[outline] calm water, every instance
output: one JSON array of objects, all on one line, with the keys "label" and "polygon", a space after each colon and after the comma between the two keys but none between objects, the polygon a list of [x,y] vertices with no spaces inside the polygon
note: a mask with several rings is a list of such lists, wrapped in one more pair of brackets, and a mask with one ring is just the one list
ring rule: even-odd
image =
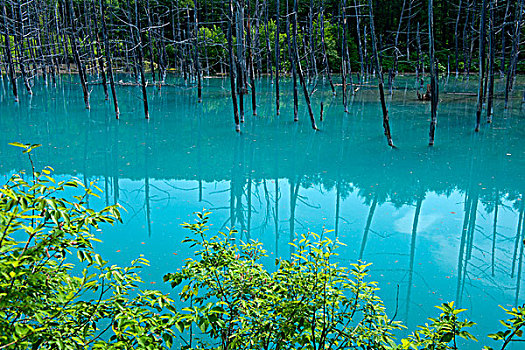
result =
[{"label": "calm water", "polygon": [[[122,112],[120,121],[114,120],[111,102],[104,101],[101,86],[93,86],[90,111],[85,110],[76,77],[65,76],[56,88],[38,82],[32,98],[22,94],[20,104],[15,104],[4,79],[0,99],[0,174],[3,179],[27,165],[27,160],[7,142],[42,143],[35,155],[38,166],[51,165],[61,178],[77,177],[85,182],[96,181],[106,192],[90,204],[95,207],[118,202],[125,207],[124,224],[104,229],[100,251],[111,263],[125,264],[142,253],[153,265],[142,273],[148,286],[170,291],[162,282],[162,275],[179,268],[191,253],[181,242],[186,233],[178,224],[192,219],[192,212],[210,208],[215,229],[234,225],[243,239],[254,238],[263,242],[271,257],[290,255],[288,243],[295,233],[331,231],[347,246],[340,249],[340,263],[346,265],[359,259],[372,263],[371,279],[379,281],[381,295],[392,315],[398,302],[398,317],[413,328],[438,312],[433,306],[452,299],[468,310],[468,316],[479,324],[473,332],[485,343],[485,334],[500,329],[497,320],[505,316],[497,305],[510,306],[525,302],[522,277],[525,231],[519,228],[525,205],[525,117],[521,104],[521,90],[513,98],[510,109],[505,111],[500,100],[496,101],[494,123],[474,134],[475,106],[477,79],[442,81],[435,147],[427,147],[430,107],[428,103],[416,101],[413,78],[399,78],[389,105],[393,137],[398,149],[388,149],[382,132],[381,113],[375,89],[362,89],[352,98],[348,114],[344,114],[340,96],[334,99],[326,85],[319,84],[312,100],[317,116],[321,99],[325,106],[325,121],[317,123],[321,132],[312,132],[302,95],[300,99],[300,122],[293,123],[293,108],[289,82],[284,82],[281,116],[275,116],[273,88],[266,79],[258,84],[258,116],[253,118],[249,104],[241,135],[234,133],[228,80],[205,79],[204,103],[196,104],[196,91],[175,79],[172,86],[149,90],[151,121],[144,120],[140,92],[137,87],[120,87],[117,91]],[[523,81],[516,84],[523,91]],[[504,82],[498,81],[499,92]]]}]

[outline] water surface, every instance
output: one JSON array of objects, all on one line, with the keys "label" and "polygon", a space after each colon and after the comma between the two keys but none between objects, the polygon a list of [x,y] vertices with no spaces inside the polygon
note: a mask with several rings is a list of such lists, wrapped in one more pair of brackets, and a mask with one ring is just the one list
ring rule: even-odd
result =
[{"label": "water surface", "polygon": [[[485,343],[485,334],[499,330],[498,319],[505,317],[498,305],[509,307],[524,302],[522,277],[525,231],[521,222],[524,210],[525,176],[525,121],[519,88],[505,111],[501,99],[496,101],[493,125],[483,124],[480,133],[474,133],[477,79],[451,78],[442,81],[435,147],[427,147],[430,105],[415,98],[414,77],[399,77],[388,103],[395,150],[386,146],[376,89],[363,87],[350,99],[349,112],[344,114],[340,96],[334,97],[321,80],[311,100],[317,117],[324,102],[324,121],[318,121],[319,133],[311,130],[304,98],[300,97],[299,122],[294,124],[290,81],[282,83],[281,114],[276,117],[273,87],[266,78],[258,83],[258,116],[252,116],[249,96],[241,135],[234,132],[228,79],[205,79],[203,104],[197,104],[195,87],[173,78],[167,87],[149,89],[150,121],[144,120],[139,88],[128,86],[117,89],[122,114],[120,121],[114,119],[112,103],[104,100],[101,86],[92,86],[91,111],[85,110],[81,90],[75,76],[64,76],[55,87],[38,82],[31,97],[22,94],[19,104],[14,103],[5,79],[2,83],[0,97],[0,172],[2,179],[27,166],[27,159],[7,143],[15,141],[44,144],[34,153],[38,167],[50,164],[61,178],[77,177],[87,183],[95,180],[105,193],[89,205],[96,207],[117,202],[125,207],[124,224],[102,230],[100,250],[105,258],[122,266],[142,253],[153,265],[142,274],[148,286],[170,291],[162,282],[163,274],[176,270],[192,252],[179,242],[188,234],[178,224],[192,219],[192,212],[211,209],[213,229],[236,226],[239,238],[261,240],[271,257],[290,255],[289,241],[298,233],[334,230],[331,234],[347,245],[339,250],[339,262],[346,265],[359,259],[372,263],[371,279],[377,280],[391,317],[398,306],[397,317],[413,328],[438,312],[433,306],[451,300],[470,310],[466,314],[478,324],[473,332]],[[499,98],[504,81],[496,82]]]}]

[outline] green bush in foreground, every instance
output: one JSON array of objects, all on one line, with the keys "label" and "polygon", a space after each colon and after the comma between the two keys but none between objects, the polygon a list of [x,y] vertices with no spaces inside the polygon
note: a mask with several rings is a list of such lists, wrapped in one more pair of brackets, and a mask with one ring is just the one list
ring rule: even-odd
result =
[{"label": "green bush in foreground", "polygon": [[[165,275],[164,280],[171,283],[172,287],[183,286],[180,295],[181,301],[188,304],[177,317],[177,328],[188,335],[184,349],[374,349],[430,349],[435,350],[458,349],[457,338],[478,341],[466,330],[475,324],[467,320],[461,321],[458,315],[466,309],[455,309],[453,301],[436,307],[442,312],[404,339],[397,341],[392,332],[404,328],[401,322],[390,319],[387,315],[382,300],[374,293],[378,290],[376,282],[366,282],[368,264],[351,264],[351,270],[333,262],[337,246],[341,244],[311,233],[291,244],[295,251],[289,260],[275,259],[276,271],[271,274],[259,260],[267,255],[259,242],[242,243],[234,239],[235,230],[207,237],[209,213],[198,213],[196,223],[183,225],[194,234],[184,241],[197,248],[196,259],[188,259],[181,271]],[[525,324],[525,306],[506,311],[512,318],[503,322],[507,330],[488,336],[494,339],[503,341],[502,350],[517,336],[522,337],[521,329]],[[195,336],[194,328],[205,336]]]},{"label": "green bush in foreground", "polygon": [[[339,266],[333,260],[338,243],[314,234],[304,235],[293,245],[295,252],[289,260],[277,259],[275,272],[269,272],[260,261],[266,255],[259,242],[242,243],[234,239],[235,230],[207,237],[208,213],[198,213],[196,223],[184,225],[193,235],[185,241],[196,247],[195,259],[188,259],[180,272],[165,275],[165,281],[180,289],[179,297],[186,306],[177,311],[169,297],[157,291],[139,290],[141,280],[137,273],[146,260],[140,257],[127,267],[110,266],[94,251],[93,242],[97,240],[92,233],[102,224],[121,220],[118,205],[95,211],[86,207],[88,197],[97,195],[94,191],[75,180],[57,182],[50,176],[51,168],[34,172],[29,181],[15,174],[0,189],[0,349],[168,349],[174,347],[188,349],[457,349],[457,338],[474,339],[467,330],[475,323],[457,318],[462,311],[450,303],[440,305],[441,314],[403,340],[395,340],[393,332],[404,327],[399,321],[390,320],[377,293],[377,283],[366,281],[367,264],[353,264],[351,269]],[[525,320],[525,307],[506,310],[510,318],[503,322],[505,329],[489,337],[502,342],[501,350],[521,335]],[[65,188],[71,188],[79,193],[71,200],[65,199]],[[29,154],[37,145],[17,145]],[[181,337],[181,346],[173,345],[176,337]]]},{"label": "green bush in foreground", "polygon": [[[171,339],[173,318],[159,315],[158,311],[172,301],[157,291],[136,291],[141,280],[137,273],[141,266],[148,264],[145,259],[139,258],[124,268],[109,265],[93,250],[93,242],[97,240],[90,231],[95,231],[101,223],[112,223],[121,219],[118,206],[111,206],[97,212],[86,207],[87,198],[97,194],[77,180],[56,182],[50,175],[50,167],[39,172],[34,172],[29,182],[16,173],[0,189],[0,349],[154,349],[165,348],[163,338]],[[70,200],[64,199],[64,192],[68,187],[79,193]],[[23,153],[28,153],[38,145],[12,144],[25,149]],[[81,264],[75,267],[76,258]]]}]

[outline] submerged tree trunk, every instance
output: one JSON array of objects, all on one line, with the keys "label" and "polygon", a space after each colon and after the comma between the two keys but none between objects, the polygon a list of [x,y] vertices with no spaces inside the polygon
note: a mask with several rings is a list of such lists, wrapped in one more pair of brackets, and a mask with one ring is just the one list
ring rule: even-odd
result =
[{"label": "submerged tree trunk", "polygon": [[389,91],[391,95],[392,93],[393,85],[396,75],[397,77],[398,71],[398,61],[401,54],[401,51],[400,51],[398,46],[399,42],[399,36],[404,15],[405,8],[406,4],[406,0],[403,0],[402,8],[397,30],[395,37],[394,44],[394,61],[392,69],[390,70],[389,79]]},{"label": "submerged tree trunk", "polygon": [[379,61],[379,57],[377,49],[376,37],[375,33],[373,13],[372,0],[368,0],[369,13],[370,23],[370,27],[373,53],[375,66],[376,66],[376,74],[378,82],[379,91],[383,114],[383,123],[384,133],[386,137],[389,146],[394,147],[393,143],[390,129],[388,111],[386,105],[384,93],[384,85],[382,69]]},{"label": "submerged tree trunk", "polygon": [[253,115],[256,116],[257,114],[256,96],[255,75],[253,52],[251,32],[250,11],[250,1],[248,1],[248,12],[247,29],[246,33],[247,37],[248,55],[248,66],[250,78],[250,82],[252,93],[252,107]]},{"label": "submerged tree trunk", "polygon": [[433,146],[434,142],[435,130],[437,122],[437,116],[438,94],[439,88],[437,76],[436,65],[434,54],[434,46],[433,5],[433,0],[429,0],[428,6],[429,24],[429,49],[430,61],[431,83],[431,119],[429,135],[429,146]]},{"label": "submerged tree trunk", "polygon": [[13,94],[15,99],[15,102],[19,102],[18,92],[17,88],[16,79],[16,73],[14,67],[12,56],[11,47],[10,36],[9,29],[7,21],[7,12],[6,7],[4,1],[3,5],[4,25],[5,29],[4,36],[5,48],[5,52],[6,60],[8,64],[9,73],[9,77],[11,82]]},{"label": "submerged tree trunk", "polygon": [[519,9],[516,15],[516,19],[514,25],[513,37],[513,41],[511,55],[507,75],[505,93],[505,108],[508,108],[508,101],[510,92],[512,89],[512,84],[517,63],[518,59],[521,28],[521,24],[524,10],[524,0],[520,0]]},{"label": "submerged tree trunk", "polygon": [[198,103],[202,102],[202,77],[200,64],[199,57],[199,40],[198,42],[199,32],[197,12],[197,0],[193,0],[194,4],[194,14],[195,36],[194,44],[195,56],[195,66],[198,84]]},{"label": "submerged tree trunk", "polygon": [[459,73],[459,65],[458,67],[459,59],[459,43],[458,45],[459,38],[459,34],[458,29],[462,6],[462,0],[459,0],[458,11],[456,20],[455,25],[454,37],[455,49],[455,72],[457,77]]},{"label": "submerged tree trunk", "polygon": [[276,114],[279,115],[280,113],[280,100],[279,81],[280,59],[280,50],[279,46],[280,32],[280,1],[276,0],[276,21],[275,44],[275,55],[276,77],[275,81],[276,87]]},{"label": "submerged tree trunk", "polygon": [[118,119],[120,114],[116,92],[112,63],[111,54],[111,50],[108,37],[105,17],[106,11],[105,12],[106,7],[105,0],[100,0],[101,21],[102,27],[102,33],[104,44],[104,49],[106,57],[106,60],[108,75],[110,82],[111,91],[112,95],[115,113],[116,118]]},{"label": "submerged tree trunk", "polygon": [[479,132],[483,102],[484,91],[484,87],[485,61],[485,46],[486,18],[486,14],[487,0],[483,0],[482,5],[480,22],[479,51],[479,80],[477,101],[476,124],[475,132]]},{"label": "submerged tree trunk", "polygon": [[326,49],[325,37],[324,18],[324,0],[323,0],[321,6],[320,14],[321,38],[323,61],[326,71],[327,76],[332,90],[333,95],[335,96],[336,92],[335,87],[333,83],[327,54]]},{"label": "submerged tree trunk", "polygon": [[147,119],[149,119],[149,111],[147,95],[146,86],[147,82],[145,77],[143,57],[144,57],[143,52],[143,46],[141,34],[141,30],[139,13],[138,6],[138,0],[135,0],[135,30],[137,31],[135,43],[136,51],[136,57],[138,60],[138,64],[137,64],[140,75],[142,91],[143,98],[143,102],[145,117]]},{"label": "submerged tree trunk", "polygon": [[233,6],[232,0],[229,0],[229,11],[228,32],[228,42],[229,60],[230,80],[231,88],[231,92],[234,114],[234,120],[237,133],[240,132],[240,127],[239,114],[238,110],[237,101],[235,81],[236,69],[235,67],[233,47],[232,28],[232,22],[234,21]]},{"label": "submerged tree trunk", "polygon": [[17,40],[19,51],[19,57],[18,61],[24,84],[29,94],[31,95],[32,91],[25,65],[25,50],[24,45],[25,29],[23,21],[22,4],[21,0],[17,0],[17,5],[18,19],[14,21],[17,25],[17,29],[15,33],[15,37]]},{"label": "submerged tree trunk", "polygon": [[73,54],[77,65],[78,72],[82,87],[83,91],[85,105],[86,109],[90,109],[88,85],[87,84],[86,77],[84,74],[84,68],[79,55],[78,48],[77,39],[76,20],[73,5],[73,0],[66,0],[69,14],[72,24],[72,33],[70,33],[70,39],[72,47]]},{"label": "submerged tree trunk", "polygon": [[509,10],[511,1],[507,1],[507,3],[505,13],[503,18],[503,22],[501,28],[502,35],[501,40],[501,56],[500,63],[501,61],[500,72],[501,76],[503,77],[505,69],[505,64],[506,42],[506,34],[507,36],[506,28],[506,24],[509,13]]},{"label": "submerged tree trunk", "polygon": [[295,59],[295,55],[293,51],[293,47],[291,43],[290,36],[290,21],[289,19],[290,15],[288,9],[288,0],[286,3],[287,18],[286,23],[286,33],[288,49],[289,60],[292,68],[293,94],[294,116],[294,122],[298,121],[298,101],[297,80],[297,69]]},{"label": "submerged tree trunk", "polygon": [[[150,68],[154,86],[156,82],[155,63],[154,50],[154,46],[151,32],[152,30],[151,18],[150,11],[151,8],[149,0],[146,0],[145,13],[146,11],[147,26],[146,31],[147,29],[147,41],[148,51],[150,58]],[[135,0],[135,2],[139,1],[140,0]],[[139,29],[139,35],[142,35],[140,34],[140,30]]]},{"label": "submerged tree trunk", "polygon": [[309,93],[307,87],[302,70],[301,65],[299,54],[297,46],[297,20],[298,6],[297,1],[299,0],[294,0],[294,10],[293,33],[293,47],[295,56],[295,60],[297,65],[297,71],[307,105],[311,123],[311,125],[314,130],[318,130],[316,124],[315,119],[311,105]]},{"label": "submerged tree trunk", "polygon": [[347,80],[346,82],[347,74],[347,59],[346,55],[347,53],[346,26],[346,0],[343,0],[341,7],[341,17],[340,24],[342,27],[341,52],[341,65],[342,87],[342,100],[344,108],[344,112],[346,113],[348,112],[347,99]]},{"label": "submerged tree trunk", "polygon": [[358,46],[360,62],[360,67],[359,84],[363,84],[363,78],[365,69],[364,64],[363,43],[362,43],[360,27],[360,14],[359,7],[356,0],[354,0],[354,4],[356,19],[356,29],[358,41]]},{"label": "submerged tree trunk", "polygon": [[494,84],[495,46],[495,34],[494,11],[493,0],[489,0],[489,54],[488,87],[487,110],[487,123],[492,123],[493,106]]},{"label": "submerged tree trunk", "polygon": [[[100,41],[100,39],[98,27],[98,21],[95,16],[94,23],[94,33],[96,41],[96,48],[98,59],[97,59],[99,67],[99,70],[102,76],[102,82],[105,98],[105,100],[109,100],[109,96],[108,92],[106,76],[104,65],[104,61],[102,53],[102,45]],[[95,4],[95,0],[92,0],[93,10],[94,12],[96,8]]]}]

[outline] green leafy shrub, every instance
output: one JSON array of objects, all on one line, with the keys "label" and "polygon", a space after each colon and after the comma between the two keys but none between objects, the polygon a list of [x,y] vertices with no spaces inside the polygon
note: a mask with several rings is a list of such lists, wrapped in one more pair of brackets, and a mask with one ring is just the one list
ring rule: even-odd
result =
[{"label": "green leafy shrub", "polygon": [[[158,313],[172,302],[169,298],[157,291],[137,291],[141,279],[136,272],[149,262],[141,257],[124,268],[108,264],[92,247],[97,238],[89,231],[98,229],[100,224],[120,221],[119,206],[110,206],[98,211],[86,208],[88,197],[96,196],[97,187],[87,188],[78,180],[57,181],[51,177],[52,169],[48,167],[39,172],[33,172],[27,181],[22,175],[15,174],[0,189],[0,349],[135,349],[156,349],[170,347],[173,333],[171,316]],[[11,145],[23,148],[31,160],[30,151],[40,145],[24,145],[16,143]],[[66,200],[64,192],[68,189],[78,192],[71,200]],[[75,267],[76,258],[82,264]]]},{"label": "green leafy shrub", "polygon": [[[455,309],[453,303],[441,305],[441,315],[398,343],[392,332],[405,327],[400,322],[389,318],[382,301],[376,294],[377,284],[366,280],[368,264],[352,264],[350,270],[334,262],[335,250],[340,243],[312,233],[303,236],[292,244],[294,251],[290,260],[275,259],[276,271],[271,273],[263,266],[261,259],[267,256],[260,243],[253,241],[247,244],[234,240],[235,231],[207,237],[208,213],[197,213],[198,219],[196,223],[184,225],[194,236],[184,240],[197,248],[196,259],[189,259],[180,272],[167,274],[164,279],[174,287],[182,285],[181,301],[190,304],[182,310],[177,326],[181,332],[187,331],[190,335],[186,347],[191,349],[197,343],[202,348],[236,349],[456,349],[456,337],[476,339],[465,330],[475,324],[469,321],[459,321],[458,314],[465,310]],[[197,326],[203,336],[195,336],[190,330]]]}]

